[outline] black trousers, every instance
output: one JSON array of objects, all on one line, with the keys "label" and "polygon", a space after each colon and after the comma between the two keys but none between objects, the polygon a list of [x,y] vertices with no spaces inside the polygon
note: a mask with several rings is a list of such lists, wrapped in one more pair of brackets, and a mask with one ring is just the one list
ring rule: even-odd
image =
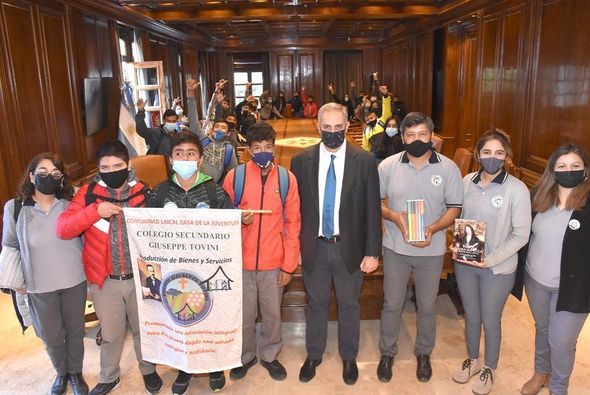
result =
[{"label": "black trousers", "polygon": [[360,322],[360,294],[363,277],[360,268],[353,273],[349,272],[344,265],[340,242],[330,243],[323,241],[318,241],[318,248],[315,262],[312,271],[303,270],[303,277],[308,303],[306,323],[306,345],[308,356],[315,361],[321,359],[326,347],[327,338],[328,308],[331,289],[334,284],[338,309],[338,349],[342,360],[351,360],[356,359],[359,348]]}]

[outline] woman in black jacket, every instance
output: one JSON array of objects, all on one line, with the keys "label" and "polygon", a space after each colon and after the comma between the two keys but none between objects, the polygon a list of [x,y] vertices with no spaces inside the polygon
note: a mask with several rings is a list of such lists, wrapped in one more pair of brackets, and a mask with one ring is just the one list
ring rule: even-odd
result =
[{"label": "woman in black jacket", "polygon": [[532,192],[532,207],[534,218],[532,224],[531,236],[526,256],[525,289],[535,324],[535,374],[523,387],[521,393],[526,395],[538,393],[547,384],[552,395],[565,395],[574,364],[577,339],[590,310],[590,266],[587,261],[590,254],[590,183],[588,176],[590,169],[590,157],[585,150],[575,144],[565,144],[552,153],[542,176]]}]

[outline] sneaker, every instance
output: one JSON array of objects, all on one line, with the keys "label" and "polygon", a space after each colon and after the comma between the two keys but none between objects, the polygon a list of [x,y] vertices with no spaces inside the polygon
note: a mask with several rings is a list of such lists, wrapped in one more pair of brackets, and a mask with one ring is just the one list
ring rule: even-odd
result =
[{"label": "sneaker", "polygon": [[190,384],[193,375],[180,370],[179,369],[177,377],[175,381],[172,386],[172,395],[182,395],[186,393]]},{"label": "sneaker", "polygon": [[279,381],[286,379],[287,375],[286,369],[284,367],[279,361],[275,359],[271,362],[267,362],[263,360],[261,362],[262,366],[267,369],[272,379]]},{"label": "sneaker", "polygon": [[99,383],[91,390],[89,395],[103,395],[107,394],[116,389],[120,386],[120,378],[116,378],[115,381],[108,383]]},{"label": "sneaker", "polygon": [[456,372],[452,377],[453,381],[458,383],[463,384],[467,383],[471,378],[480,372],[483,365],[479,359],[474,359],[466,358],[462,363],[461,369]]},{"label": "sneaker", "polygon": [[226,384],[226,381],[225,376],[223,371],[219,371],[217,372],[213,372],[209,373],[209,379],[210,389],[214,392],[219,392],[223,390]]},{"label": "sneaker", "polygon": [[151,395],[154,394],[158,393],[161,389],[163,384],[162,380],[156,371],[155,373],[144,375],[143,374],[143,379],[144,383],[147,393]]},{"label": "sneaker", "polygon": [[254,366],[257,362],[257,358],[255,356],[253,359],[246,363],[242,366],[231,369],[230,374],[230,379],[232,380],[236,380],[241,379],[246,376],[247,373],[250,368]]},{"label": "sneaker", "polygon": [[490,367],[484,366],[481,371],[479,376],[479,380],[474,383],[472,387],[472,392],[477,395],[485,395],[489,394],[492,389],[493,384],[494,380],[493,371]]}]

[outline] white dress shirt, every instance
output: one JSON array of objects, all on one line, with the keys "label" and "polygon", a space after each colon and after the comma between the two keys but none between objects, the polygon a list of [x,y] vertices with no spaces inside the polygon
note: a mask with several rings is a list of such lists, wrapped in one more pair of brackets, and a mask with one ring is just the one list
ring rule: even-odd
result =
[{"label": "white dress shirt", "polygon": [[346,149],[346,139],[336,152],[331,152],[327,150],[323,143],[320,143],[319,154],[318,192],[319,202],[319,223],[318,236],[323,236],[322,225],[325,186],[327,173],[331,162],[331,155],[335,155],[334,162],[334,167],[336,178],[336,190],[334,208],[334,235],[339,235],[339,215],[344,169]]}]

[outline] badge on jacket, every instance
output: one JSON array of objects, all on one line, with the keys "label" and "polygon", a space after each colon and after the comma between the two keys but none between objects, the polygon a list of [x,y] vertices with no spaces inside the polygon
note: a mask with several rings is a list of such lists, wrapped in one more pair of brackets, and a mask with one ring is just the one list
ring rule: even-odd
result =
[{"label": "badge on jacket", "polygon": [[432,185],[436,186],[437,187],[441,185],[443,181],[442,176],[438,175],[432,175],[431,177],[431,181]]},{"label": "badge on jacket", "polygon": [[569,228],[573,230],[577,230],[579,229],[581,225],[579,221],[580,220],[575,219],[571,219],[568,224]]},{"label": "badge on jacket", "polygon": [[503,204],[503,197],[499,195],[497,195],[492,197],[491,202],[494,208],[501,208]]}]

